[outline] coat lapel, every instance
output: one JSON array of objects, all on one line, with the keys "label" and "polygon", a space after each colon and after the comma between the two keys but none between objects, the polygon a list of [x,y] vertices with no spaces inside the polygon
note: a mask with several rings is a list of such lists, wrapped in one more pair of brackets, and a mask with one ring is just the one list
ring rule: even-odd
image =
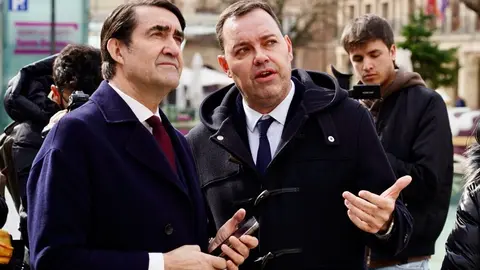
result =
[{"label": "coat lapel", "polygon": [[240,160],[244,164],[249,166],[256,171],[256,168],[253,161],[250,151],[244,143],[240,143],[243,141],[236,130],[231,117],[227,117],[216,133],[209,138],[219,145],[227,151],[236,159]]},{"label": "coat lapel", "polygon": [[[155,172],[161,179],[165,179],[173,184],[186,193],[186,191],[179,178],[176,172],[174,172],[166,158],[163,154],[154,138],[142,124],[138,123],[134,128],[129,139],[126,144],[126,149],[129,154],[141,163]],[[177,153],[176,149],[175,147],[175,153]]]},{"label": "coat lapel", "polygon": [[[152,135],[139,121],[133,112],[123,99],[114,91],[106,81],[102,82],[97,91],[92,95],[91,100],[98,105],[107,123],[111,124],[114,129],[118,126],[118,130],[129,134],[121,134],[127,137],[125,147],[127,152],[134,158],[146,167],[156,173],[159,179],[164,179],[170,182],[187,195],[187,191],[180,181],[176,172],[173,171],[169,163]],[[129,122],[128,129],[124,126]]]}]

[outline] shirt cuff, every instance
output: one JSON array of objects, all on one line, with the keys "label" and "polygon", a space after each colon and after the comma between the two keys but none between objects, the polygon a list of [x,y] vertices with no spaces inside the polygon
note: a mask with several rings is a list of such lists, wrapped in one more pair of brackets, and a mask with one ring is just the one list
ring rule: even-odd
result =
[{"label": "shirt cuff", "polygon": [[375,234],[376,237],[382,240],[385,240],[389,238],[393,229],[394,225],[394,219],[393,217],[390,225],[386,233],[382,234],[378,233]]},{"label": "shirt cuff", "polygon": [[148,270],[164,270],[164,260],[163,253],[149,253],[149,263]]}]

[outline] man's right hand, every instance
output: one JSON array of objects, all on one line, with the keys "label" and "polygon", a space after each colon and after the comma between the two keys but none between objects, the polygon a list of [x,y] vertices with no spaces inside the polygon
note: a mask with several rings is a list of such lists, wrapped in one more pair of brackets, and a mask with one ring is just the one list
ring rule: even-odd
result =
[{"label": "man's right hand", "polygon": [[164,260],[165,270],[197,270],[203,269],[207,270],[227,269],[227,265],[226,260],[220,257],[213,256],[202,252],[199,246],[190,245],[186,245],[164,254]]}]

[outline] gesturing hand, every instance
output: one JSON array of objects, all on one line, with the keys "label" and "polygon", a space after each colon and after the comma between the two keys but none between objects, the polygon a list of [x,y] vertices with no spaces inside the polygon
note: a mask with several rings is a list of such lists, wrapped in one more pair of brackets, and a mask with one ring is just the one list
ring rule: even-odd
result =
[{"label": "gesturing hand", "polygon": [[345,200],[345,204],[348,209],[347,213],[349,218],[357,227],[366,232],[373,233],[377,233],[380,231],[386,231],[391,223],[393,218],[392,214],[395,208],[395,203],[401,191],[411,183],[412,179],[410,176],[403,176],[396,181],[391,187],[384,191],[381,195],[377,195],[368,191],[360,191],[358,197],[349,192],[344,192],[343,197]]}]

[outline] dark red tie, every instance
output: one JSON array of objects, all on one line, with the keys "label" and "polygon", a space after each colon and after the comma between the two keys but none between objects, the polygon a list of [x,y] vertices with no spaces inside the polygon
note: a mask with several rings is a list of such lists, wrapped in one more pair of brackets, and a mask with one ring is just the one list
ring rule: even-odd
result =
[{"label": "dark red tie", "polygon": [[152,127],[153,131],[153,135],[170,164],[174,172],[176,173],[176,167],[175,156],[172,144],[168,134],[164,126],[160,120],[160,118],[154,115],[145,121]]}]

